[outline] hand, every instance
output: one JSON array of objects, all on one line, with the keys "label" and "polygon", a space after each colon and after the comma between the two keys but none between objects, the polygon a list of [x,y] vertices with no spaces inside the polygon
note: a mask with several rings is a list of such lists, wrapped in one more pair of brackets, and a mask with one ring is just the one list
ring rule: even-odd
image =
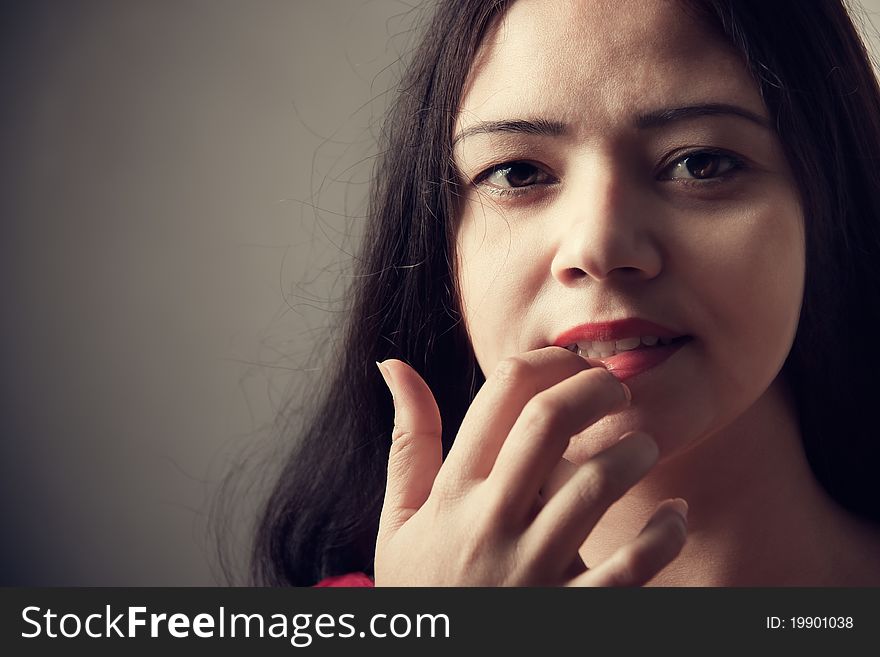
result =
[{"label": "hand", "polygon": [[385,496],[375,554],[376,586],[535,586],[642,585],[678,555],[686,537],[686,505],[683,500],[668,500],[660,505],[639,535],[604,562],[587,570],[577,551],[607,508],[647,473],[659,457],[656,443],[644,433],[632,433],[565,475],[568,479],[549,500],[542,499],[541,490],[552,477],[559,477],[562,457],[570,438],[603,417],[629,405],[629,390],[602,367],[591,368],[584,359],[560,347],[549,347],[504,360],[484,384],[468,410],[446,461],[442,461],[440,414],[430,389],[413,369],[399,360],[387,360],[380,366],[395,400],[395,417]]}]

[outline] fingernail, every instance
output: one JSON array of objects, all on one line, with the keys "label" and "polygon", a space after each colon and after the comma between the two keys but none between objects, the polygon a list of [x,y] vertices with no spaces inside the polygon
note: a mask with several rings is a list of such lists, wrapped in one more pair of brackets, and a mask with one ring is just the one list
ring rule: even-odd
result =
[{"label": "fingernail", "polygon": [[626,439],[634,439],[641,440],[646,447],[651,447],[652,451],[658,449],[655,441],[652,436],[640,430],[633,430],[625,433],[618,438],[618,441],[622,441]]},{"label": "fingernail", "polygon": [[619,384],[622,386],[627,400],[627,403],[630,403],[632,399],[632,394],[630,388],[624,383]]},{"label": "fingernail", "polygon": [[686,521],[688,514],[689,507],[687,503],[684,499],[680,498],[675,498],[670,505],[673,509],[675,511]]},{"label": "fingernail", "polygon": [[390,369],[383,363],[376,361],[376,364],[391,394],[393,400],[394,396],[393,379]]}]

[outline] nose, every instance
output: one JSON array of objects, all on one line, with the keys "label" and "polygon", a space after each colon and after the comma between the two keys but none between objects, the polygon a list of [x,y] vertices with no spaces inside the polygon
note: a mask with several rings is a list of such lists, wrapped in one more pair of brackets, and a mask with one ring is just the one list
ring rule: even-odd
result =
[{"label": "nose", "polygon": [[572,285],[587,277],[599,281],[612,278],[649,280],[660,274],[663,264],[661,246],[658,241],[656,227],[652,225],[652,206],[646,193],[640,193],[619,174],[612,171],[599,174],[577,186],[573,185],[565,193],[568,198],[560,206],[560,210],[565,216],[558,224],[557,246],[551,265],[551,272],[554,278],[564,285]]}]

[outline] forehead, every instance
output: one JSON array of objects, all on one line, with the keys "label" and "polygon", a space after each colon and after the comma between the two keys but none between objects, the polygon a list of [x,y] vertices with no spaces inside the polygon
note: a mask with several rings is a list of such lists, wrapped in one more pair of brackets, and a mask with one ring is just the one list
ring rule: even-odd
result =
[{"label": "forehead", "polygon": [[598,126],[665,105],[709,100],[739,104],[759,115],[766,114],[757,88],[739,55],[721,37],[703,24],[677,0],[517,0],[489,33],[469,73],[460,108],[457,131],[479,121],[509,118],[511,114],[545,115],[579,127]]}]

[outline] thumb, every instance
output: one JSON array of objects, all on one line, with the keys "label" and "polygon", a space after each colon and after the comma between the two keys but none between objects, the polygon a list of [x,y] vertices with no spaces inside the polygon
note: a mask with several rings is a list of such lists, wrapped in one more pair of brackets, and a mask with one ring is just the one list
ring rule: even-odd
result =
[{"label": "thumb", "polygon": [[388,466],[385,500],[382,512],[380,533],[397,531],[427,500],[442,463],[441,420],[439,411],[432,392],[422,378],[408,365],[398,360],[390,359],[377,364],[391,392],[394,403],[395,415]]}]

